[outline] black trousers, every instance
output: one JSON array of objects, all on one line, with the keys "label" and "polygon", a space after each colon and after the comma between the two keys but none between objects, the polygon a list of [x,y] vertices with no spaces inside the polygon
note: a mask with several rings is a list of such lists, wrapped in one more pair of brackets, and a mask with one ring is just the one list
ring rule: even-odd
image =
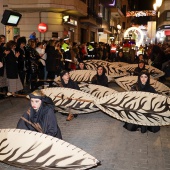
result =
[{"label": "black trousers", "polygon": [[19,71],[19,75],[21,82],[24,88],[25,78],[26,75],[25,71]]},{"label": "black trousers", "polygon": [[[48,79],[54,79],[55,77],[55,72],[51,71],[48,71],[47,78]],[[53,81],[49,81],[49,87],[53,87],[52,86]]]}]

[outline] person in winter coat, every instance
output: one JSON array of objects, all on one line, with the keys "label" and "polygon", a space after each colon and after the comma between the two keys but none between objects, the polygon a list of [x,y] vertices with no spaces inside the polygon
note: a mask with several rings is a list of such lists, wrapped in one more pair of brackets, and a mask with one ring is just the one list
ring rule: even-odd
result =
[{"label": "person in winter coat", "polygon": [[6,45],[7,50],[10,50],[10,53],[5,56],[6,69],[7,81],[8,87],[8,91],[12,93],[13,94],[18,91],[23,90],[23,87],[21,81],[19,77],[18,66],[18,58],[20,54],[20,53],[15,51],[16,47],[16,41],[15,43],[12,39],[11,41],[9,41]]}]

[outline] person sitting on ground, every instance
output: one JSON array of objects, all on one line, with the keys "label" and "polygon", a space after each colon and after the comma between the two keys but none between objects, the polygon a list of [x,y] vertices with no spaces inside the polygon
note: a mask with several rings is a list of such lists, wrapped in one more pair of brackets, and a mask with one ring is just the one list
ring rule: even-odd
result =
[{"label": "person sitting on ground", "polygon": [[20,119],[17,125],[17,129],[22,129],[40,132],[57,138],[62,139],[62,137],[60,129],[57,123],[56,117],[54,113],[54,108],[55,106],[51,98],[48,97],[43,94],[40,90],[37,90],[29,94],[30,102],[30,107],[27,111],[27,112],[23,114],[23,115]]},{"label": "person sitting on ground", "polygon": [[[131,87],[131,91],[140,91],[145,92],[156,93],[155,89],[150,85],[150,75],[148,71],[149,70],[143,70],[139,73],[138,77],[138,81]],[[148,130],[154,133],[158,132],[160,129],[160,127],[158,126],[146,126],[134,124],[129,123],[125,123],[123,127],[130,131],[136,131],[140,128],[141,129],[141,133],[144,133],[148,131],[146,130]]]},{"label": "person sitting on ground", "polygon": [[[59,86],[63,87],[68,88],[79,90],[80,90],[80,89],[77,83],[71,79],[68,71],[64,70],[62,72],[61,70],[60,77],[61,81],[61,85]],[[72,114],[71,112],[71,108],[69,108],[69,114],[66,120],[69,121],[73,119],[75,117],[77,117],[77,114]]]},{"label": "person sitting on ground", "polygon": [[83,61],[79,61],[78,67],[77,70],[87,70],[85,63]]},{"label": "person sitting on ground", "polygon": [[122,50],[120,51],[119,51],[116,57],[115,61],[118,62],[127,62],[123,52]]},{"label": "person sitting on ground", "polygon": [[105,74],[106,72],[104,67],[100,65],[100,66],[97,67],[97,74],[93,77],[91,81],[93,85],[94,84],[103,86],[108,87],[108,79],[106,75]]},{"label": "person sitting on ground", "polygon": [[138,76],[139,74],[142,70],[146,70],[145,65],[145,64],[144,60],[140,60],[138,64],[138,67],[135,68],[133,74],[134,76]]}]

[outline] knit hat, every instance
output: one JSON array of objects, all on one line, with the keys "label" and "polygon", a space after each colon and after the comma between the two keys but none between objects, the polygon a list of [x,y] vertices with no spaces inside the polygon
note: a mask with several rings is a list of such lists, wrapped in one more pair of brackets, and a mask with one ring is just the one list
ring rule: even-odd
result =
[{"label": "knit hat", "polygon": [[60,77],[62,78],[67,72],[68,74],[68,71],[64,70],[63,69],[60,73]]}]

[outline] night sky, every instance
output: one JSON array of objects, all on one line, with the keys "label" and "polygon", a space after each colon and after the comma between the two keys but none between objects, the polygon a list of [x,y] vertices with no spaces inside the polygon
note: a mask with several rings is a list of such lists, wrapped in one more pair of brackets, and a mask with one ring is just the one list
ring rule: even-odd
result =
[{"label": "night sky", "polygon": [[[139,10],[153,10],[153,5],[155,2],[155,0],[139,0]],[[134,0],[134,1],[135,1],[136,0]]]},{"label": "night sky", "polygon": [[[153,10],[153,4],[154,4],[156,0],[129,0],[129,1],[131,5],[130,8],[131,6],[131,11],[136,10],[134,11],[147,10]],[[148,24],[146,23],[151,20],[151,17],[135,17],[133,18],[132,18],[131,22],[134,24],[144,25]]]}]

